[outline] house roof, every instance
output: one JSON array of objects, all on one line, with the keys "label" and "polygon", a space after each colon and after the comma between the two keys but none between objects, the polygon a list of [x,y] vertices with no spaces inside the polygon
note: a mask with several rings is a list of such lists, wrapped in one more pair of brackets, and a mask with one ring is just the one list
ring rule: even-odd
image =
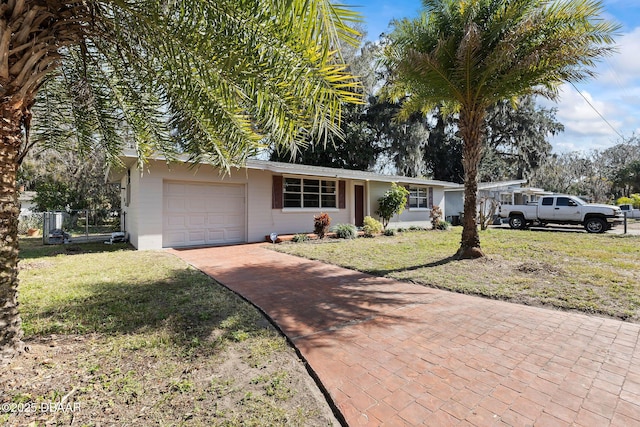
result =
[{"label": "house roof", "polygon": [[440,186],[451,188],[459,188],[460,184],[437,180],[432,180],[424,178],[414,178],[403,176],[379,174],[372,172],[342,169],[295,164],[257,160],[249,160],[247,163],[247,168],[254,169],[268,170],[275,173],[341,178],[367,181],[398,182],[409,184]]},{"label": "house roof", "polygon": [[[452,189],[462,188],[462,185],[445,181],[433,180],[422,178],[415,178],[393,175],[387,175],[371,172],[314,166],[269,161],[253,159],[248,159],[246,165],[246,169],[263,170],[270,171],[277,174],[286,174],[307,176],[328,177],[342,179],[350,179],[366,181],[391,182],[410,184],[434,186],[439,186]],[[137,156],[134,150],[125,150],[119,157],[127,167],[131,167],[137,160]],[[109,170],[107,178],[111,181],[118,181],[123,175],[125,170]],[[178,157],[181,162],[188,163],[190,158],[186,155]],[[165,161],[167,160],[164,156],[158,155],[151,158],[154,160]]]},{"label": "house roof", "polygon": [[544,190],[545,189],[530,187],[523,187],[514,189],[513,190],[514,193],[535,194],[540,195],[547,195],[554,194],[553,192]]},{"label": "house roof", "polygon": [[[510,190],[518,189],[520,185],[525,183],[528,181],[523,179],[521,180],[495,181],[496,182],[480,182],[478,185],[478,190],[489,190],[501,188],[507,188]],[[444,191],[452,192],[459,191],[464,191],[464,185],[459,185],[458,187],[454,188],[445,189]]]},{"label": "house roof", "polygon": [[493,182],[483,182],[479,183],[478,188],[481,190],[488,190],[498,188],[506,187],[519,186],[527,182],[527,180],[522,179],[520,180],[499,181]]},{"label": "house roof", "polygon": [[34,197],[36,196],[37,192],[35,191],[21,191],[18,196],[18,200],[22,203],[29,202],[31,202]]}]

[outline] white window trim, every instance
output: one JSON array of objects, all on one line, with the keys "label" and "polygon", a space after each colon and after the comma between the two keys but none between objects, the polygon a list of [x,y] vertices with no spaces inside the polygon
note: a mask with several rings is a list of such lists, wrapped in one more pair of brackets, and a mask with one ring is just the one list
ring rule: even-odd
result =
[{"label": "white window trim", "polygon": [[[418,201],[423,198],[426,202],[427,206],[429,205],[429,187],[417,186],[409,186],[409,190],[410,194],[408,196],[408,206],[407,210],[416,212],[420,212],[431,211],[432,207],[411,207],[411,190],[419,190],[418,197]],[[424,196],[420,196],[420,192],[424,192],[425,194]]]},{"label": "white window trim", "polygon": [[[283,204],[282,213],[309,212],[337,212],[341,210],[338,208],[339,200],[339,179],[335,178],[330,178],[306,176],[283,175],[283,191],[282,189]],[[335,207],[284,207],[285,201],[284,199],[286,192],[285,184],[287,179],[297,179],[301,181],[301,187],[304,188],[304,180],[318,180],[320,183],[320,193],[318,193],[320,205],[321,203],[323,194],[321,191],[323,181],[328,182],[333,182],[335,185]],[[304,202],[304,190],[300,193],[302,198],[301,202]]]},{"label": "white window trim", "polygon": [[287,208],[282,208],[281,212],[284,213],[305,213],[338,212],[341,210],[337,208],[293,208],[289,207]]}]

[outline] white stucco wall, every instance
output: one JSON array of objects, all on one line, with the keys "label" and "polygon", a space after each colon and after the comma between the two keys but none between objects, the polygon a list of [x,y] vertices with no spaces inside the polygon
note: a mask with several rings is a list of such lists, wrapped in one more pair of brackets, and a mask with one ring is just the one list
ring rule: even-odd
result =
[{"label": "white stucco wall", "polygon": [[[327,212],[332,219],[332,225],[354,222],[353,197],[353,186],[351,181],[346,180],[345,191],[346,209],[306,209],[302,210],[284,209],[272,209],[272,172],[252,169],[233,170],[230,175],[221,176],[217,169],[203,165],[198,168],[191,169],[186,165],[180,164],[169,167],[163,161],[151,161],[142,174],[135,168],[131,171],[131,200],[128,207],[123,206],[123,210],[126,214],[126,230],[129,234],[131,243],[138,249],[162,249],[163,223],[163,185],[166,180],[192,182],[246,184],[246,242],[255,242],[264,241],[266,236],[273,232],[280,234],[290,234],[313,231],[313,217],[321,212]],[[122,186],[126,183],[126,172]]]},{"label": "white stucco wall", "polygon": [[[130,202],[128,206],[124,203],[126,197],[127,175],[126,170],[121,180],[122,196],[122,209],[125,215],[124,223],[131,243],[138,249],[159,249],[163,247],[164,208],[163,195],[165,181],[172,181],[198,183],[210,183],[243,185],[245,190],[245,242],[263,242],[266,236],[274,232],[281,235],[313,231],[313,217],[321,212],[327,212],[332,219],[331,226],[342,223],[355,224],[354,185],[364,185],[365,194],[364,215],[376,217],[375,212],[378,207],[377,199],[381,197],[390,186],[390,182],[356,179],[345,179],[345,209],[272,209],[272,196],[273,176],[282,174],[259,168],[233,170],[230,174],[220,175],[219,170],[206,165],[192,168],[185,164],[175,164],[170,167],[163,161],[149,161],[142,172],[135,165],[131,167]],[[391,220],[390,227],[430,226],[430,209],[409,209]],[[445,209],[445,194],[442,186],[433,185],[433,204]],[[283,176],[317,179],[310,175],[296,175],[292,172]],[[318,179],[340,179],[335,177]]]},{"label": "white stucco wall", "polygon": [[[125,215],[125,230],[128,234],[131,244],[137,248],[139,248],[139,243],[138,239],[139,233],[139,221],[138,217],[139,211],[139,205],[140,179],[140,175],[136,167],[132,167],[130,175],[131,175],[130,183],[128,183],[128,177],[126,171],[121,182],[121,192],[122,209]],[[127,191],[129,192],[130,196],[128,207],[125,203]],[[127,190],[127,186],[131,187]]]},{"label": "white stucco wall", "polygon": [[464,190],[457,190],[455,191],[447,191],[445,194],[444,211],[444,215],[446,220],[451,220],[451,216],[460,216],[464,209]]},{"label": "white stucco wall", "polygon": [[[162,247],[162,176],[158,173],[142,172],[134,165],[131,169],[130,196],[129,205],[123,209],[126,213],[125,225],[131,244],[139,249],[157,249]],[[126,175],[123,179],[125,185],[121,186],[126,188]],[[127,191],[125,188],[123,198],[125,200]],[[150,167],[157,163],[152,161]]]},{"label": "white stucco wall", "polygon": [[[389,224],[390,228],[417,226],[424,227],[431,227],[431,222],[430,209],[417,209],[405,208],[401,215],[392,217]],[[380,217],[374,213],[378,208],[378,204],[377,200],[391,187],[391,183],[377,182],[370,183],[371,195],[369,202],[369,208],[372,216],[380,221]],[[443,187],[431,186],[420,186],[433,189],[433,205],[437,205],[444,209],[445,194]]]}]

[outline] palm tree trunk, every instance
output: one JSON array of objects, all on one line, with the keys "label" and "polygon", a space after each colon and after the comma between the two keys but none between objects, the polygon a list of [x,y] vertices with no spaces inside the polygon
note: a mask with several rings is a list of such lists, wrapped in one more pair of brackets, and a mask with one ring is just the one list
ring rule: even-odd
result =
[{"label": "palm tree trunk", "polygon": [[480,247],[480,242],[477,225],[477,202],[478,180],[478,169],[482,153],[482,142],[484,135],[484,109],[463,109],[460,114],[459,128],[464,142],[463,153],[463,165],[465,173],[464,209],[463,226],[461,245],[456,255],[459,258],[477,258],[485,256]]},{"label": "palm tree trunk", "polygon": [[15,356],[23,351],[24,345],[22,341],[21,319],[19,314],[17,297],[18,279],[18,226],[19,208],[17,200],[16,183],[18,164],[17,158],[22,139],[21,124],[22,111],[18,108],[11,108],[6,101],[0,108],[0,363]]}]

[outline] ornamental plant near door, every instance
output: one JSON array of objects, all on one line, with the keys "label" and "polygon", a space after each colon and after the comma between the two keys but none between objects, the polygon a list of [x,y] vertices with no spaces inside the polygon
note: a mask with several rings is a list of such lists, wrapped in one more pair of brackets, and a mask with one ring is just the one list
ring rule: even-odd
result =
[{"label": "ornamental plant near door", "polygon": [[363,223],[364,223],[363,230],[365,237],[371,237],[375,234],[381,233],[383,230],[383,224],[370,216],[365,216]]},{"label": "ornamental plant near door", "polygon": [[358,231],[356,226],[352,224],[337,224],[332,230],[336,235],[336,237],[343,239],[354,239],[358,236]]},{"label": "ornamental plant near door", "polygon": [[327,213],[321,213],[318,215],[314,216],[314,232],[318,237],[319,239],[323,239],[329,228],[331,221],[331,219]]},{"label": "ornamental plant near door", "polygon": [[395,215],[400,215],[404,210],[409,195],[409,191],[405,187],[399,186],[395,183],[392,183],[390,189],[388,189],[382,197],[378,199],[379,207],[376,212],[382,219],[383,228],[386,230],[390,220]]}]

